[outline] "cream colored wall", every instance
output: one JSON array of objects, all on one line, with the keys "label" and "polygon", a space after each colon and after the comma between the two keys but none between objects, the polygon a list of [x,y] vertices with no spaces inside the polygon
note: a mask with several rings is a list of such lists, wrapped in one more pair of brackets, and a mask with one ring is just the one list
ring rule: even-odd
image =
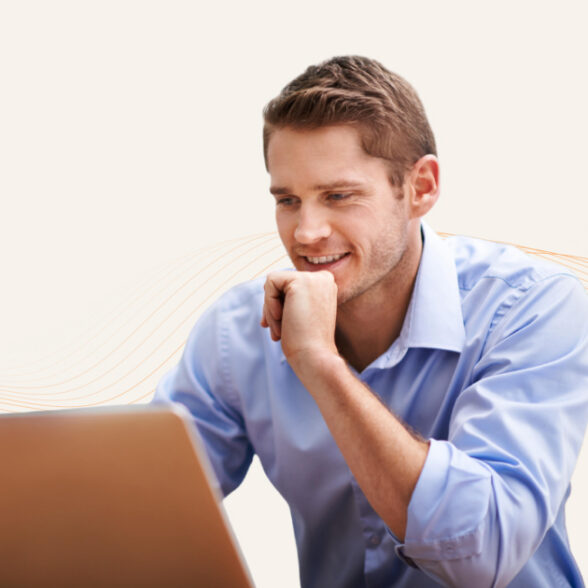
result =
[{"label": "cream colored wall", "polygon": [[[587,256],[585,171],[588,93],[585,70],[588,41],[583,29],[588,11],[584,2],[497,2],[486,4],[463,1],[380,2],[314,1],[204,4],[202,9],[194,2],[103,1],[98,3],[30,1],[0,3],[0,271],[0,377],[18,364],[24,367],[82,335],[98,314],[116,304],[121,291],[138,283],[149,271],[194,250],[227,239],[273,230],[273,214],[260,148],[260,107],[308,64],[336,54],[357,53],[373,56],[409,79],[420,92],[437,136],[442,166],[443,197],[428,219],[434,228]],[[256,470],[227,506],[259,586],[285,586],[284,577],[296,577],[289,516]],[[587,543],[588,456],[585,450],[573,484],[577,487],[569,508],[570,537],[584,572],[588,577]]]}]

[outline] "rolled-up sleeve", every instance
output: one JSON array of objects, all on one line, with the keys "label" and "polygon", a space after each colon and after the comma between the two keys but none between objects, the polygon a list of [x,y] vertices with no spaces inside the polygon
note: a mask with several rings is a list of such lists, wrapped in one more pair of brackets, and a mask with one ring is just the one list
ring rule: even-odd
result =
[{"label": "rolled-up sleeve", "polygon": [[497,313],[494,326],[483,345],[469,384],[460,395],[454,406],[447,440],[430,440],[429,453],[409,506],[405,540],[396,548],[399,554],[442,583],[454,586],[505,586],[512,580],[538,547],[563,507],[588,419],[588,311],[586,292],[576,280],[567,276],[556,276],[538,283],[522,294],[509,300]]}]

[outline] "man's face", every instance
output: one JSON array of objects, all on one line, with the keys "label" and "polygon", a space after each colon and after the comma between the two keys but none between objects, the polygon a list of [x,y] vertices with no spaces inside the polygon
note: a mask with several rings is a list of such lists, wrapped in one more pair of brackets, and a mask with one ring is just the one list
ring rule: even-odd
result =
[{"label": "man's face", "polygon": [[300,271],[328,270],[333,274],[338,287],[338,303],[342,304],[365,295],[387,296],[397,279],[406,279],[403,261],[417,231],[418,219],[411,219],[408,199],[401,188],[390,185],[387,163],[383,159],[370,156],[362,150],[358,129],[347,124],[303,131],[286,128],[274,131],[269,141],[268,154],[268,167],[271,178],[271,191],[276,201],[276,220],[281,239],[296,269]]}]

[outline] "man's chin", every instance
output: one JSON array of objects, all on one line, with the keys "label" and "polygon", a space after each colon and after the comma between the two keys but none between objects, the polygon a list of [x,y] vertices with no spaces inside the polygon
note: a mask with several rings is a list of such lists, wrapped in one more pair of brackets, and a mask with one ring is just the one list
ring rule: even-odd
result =
[{"label": "man's chin", "polygon": [[340,284],[336,281],[338,289],[337,294],[337,302],[338,306],[342,306],[351,301],[357,296],[348,286],[346,288],[344,284]]}]

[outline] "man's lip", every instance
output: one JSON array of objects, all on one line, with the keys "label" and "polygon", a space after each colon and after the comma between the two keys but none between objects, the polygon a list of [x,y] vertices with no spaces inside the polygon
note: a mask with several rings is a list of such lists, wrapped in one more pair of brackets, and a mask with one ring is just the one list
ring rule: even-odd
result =
[{"label": "man's lip", "polygon": [[325,263],[330,262],[337,261],[343,257],[348,253],[346,252],[342,252],[338,253],[319,254],[313,255],[307,254],[303,256],[308,260],[313,259],[318,260],[322,259],[323,261],[318,263]]},{"label": "man's lip", "polygon": [[[340,263],[349,257],[350,253],[348,252],[341,253],[334,254],[304,255],[298,255],[303,260],[305,267],[308,267],[310,269],[328,269]],[[327,258],[339,256],[342,256],[337,259],[330,261],[326,261],[323,263],[314,263],[308,260],[309,257],[314,258],[320,258],[322,257]]]}]

